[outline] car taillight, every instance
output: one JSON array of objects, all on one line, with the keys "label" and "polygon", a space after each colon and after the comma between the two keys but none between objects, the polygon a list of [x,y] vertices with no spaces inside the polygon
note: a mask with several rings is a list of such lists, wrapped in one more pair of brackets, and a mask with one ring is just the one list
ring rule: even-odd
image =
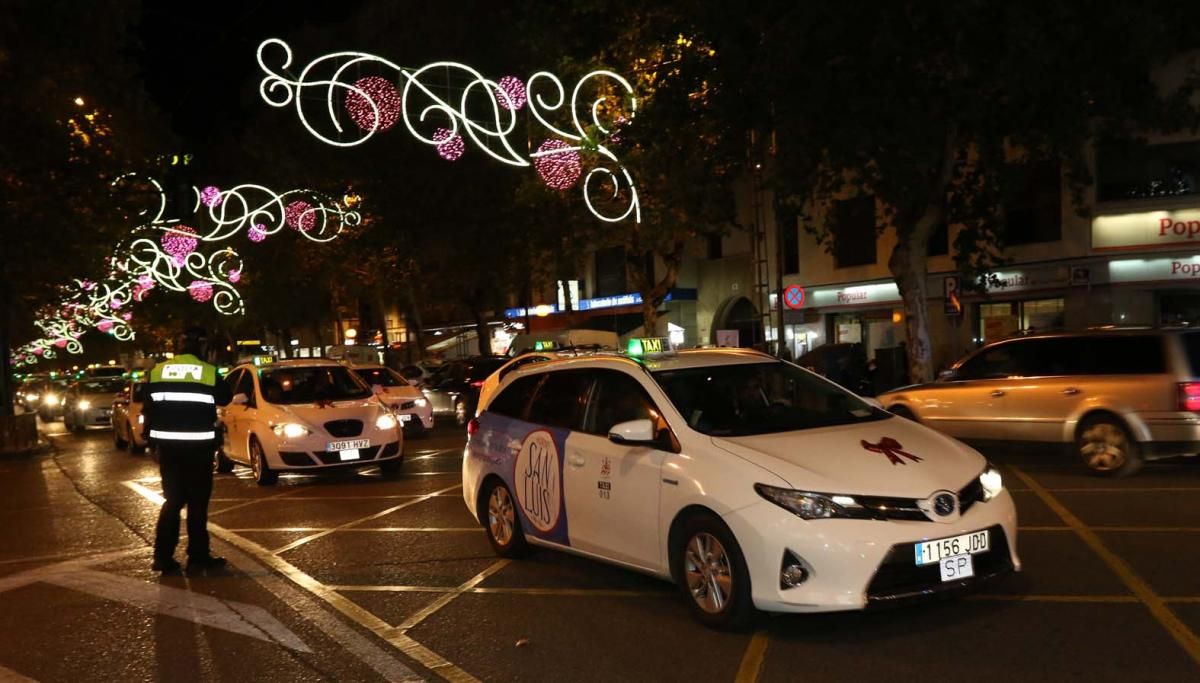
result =
[{"label": "car taillight", "polygon": [[467,432],[468,436],[472,436],[478,432],[480,426],[478,419],[472,418],[467,424]]},{"label": "car taillight", "polygon": [[477,380],[470,382],[470,386],[474,387],[475,388],[480,388],[484,384],[484,380]]},{"label": "car taillight", "polygon": [[1186,382],[1179,384],[1179,409],[1185,411],[1200,412],[1200,382]]}]

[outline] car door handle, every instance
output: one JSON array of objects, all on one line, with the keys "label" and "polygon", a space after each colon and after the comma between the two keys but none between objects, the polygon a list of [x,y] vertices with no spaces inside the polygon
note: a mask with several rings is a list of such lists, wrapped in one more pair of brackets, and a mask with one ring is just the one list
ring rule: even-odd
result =
[{"label": "car door handle", "polygon": [[571,466],[575,468],[579,468],[585,466],[586,460],[582,455],[573,454],[568,457],[568,461]]},{"label": "car door handle", "polygon": [[991,397],[996,398],[1003,397],[1006,392],[1002,390],[993,390],[990,394]]},{"label": "car door handle", "polygon": [[1070,387],[1062,390],[1062,395],[1074,395],[1080,393],[1079,389],[1074,387]]}]

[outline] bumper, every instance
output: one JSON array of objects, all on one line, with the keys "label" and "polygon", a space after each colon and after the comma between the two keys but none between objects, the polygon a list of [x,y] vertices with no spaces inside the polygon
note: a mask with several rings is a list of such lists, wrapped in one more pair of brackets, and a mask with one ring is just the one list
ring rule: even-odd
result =
[{"label": "bumper", "polygon": [[72,416],[72,420],[77,424],[81,426],[103,426],[107,427],[111,426],[112,420],[111,410],[102,409],[92,409],[85,411],[76,411]]},{"label": "bumper", "polygon": [[1141,418],[1149,435],[1142,445],[1147,455],[1159,456],[1191,455],[1200,453],[1200,414],[1192,413],[1170,413],[1164,414],[1145,415]]},{"label": "bumper", "polygon": [[[433,429],[434,424],[433,409],[428,404],[424,407],[398,411],[396,413],[400,418],[406,433],[413,432],[425,431]],[[409,416],[406,421],[403,416]]]},{"label": "bumper", "polygon": [[[756,503],[724,517],[740,544],[751,575],[753,603],[761,610],[775,612],[818,612],[862,609],[971,590],[984,582],[1021,568],[1016,549],[1017,527],[1016,510],[1007,489],[990,502],[974,504],[958,521],[948,524],[918,521],[882,521],[841,519],[805,521],[768,502]],[[976,577],[942,584],[937,566],[915,567],[912,544],[990,528],[990,551],[973,556]],[[789,551],[807,566],[809,578],[798,587],[781,589],[779,574],[785,551]]]}]

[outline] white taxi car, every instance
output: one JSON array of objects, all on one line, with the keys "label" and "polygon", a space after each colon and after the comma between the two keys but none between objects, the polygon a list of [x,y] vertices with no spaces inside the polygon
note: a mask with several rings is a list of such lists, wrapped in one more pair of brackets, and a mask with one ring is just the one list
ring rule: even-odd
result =
[{"label": "white taxi car", "polygon": [[613,354],[535,363],[510,373],[472,424],[463,467],[464,502],[484,527],[495,552],[505,557],[519,556],[532,544],[566,550],[678,582],[698,620],[713,626],[742,626],[755,611],[812,612],[858,609],[959,592],[1020,568],[1016,547],[1017,522],[1014,504],[998,473],[981,455],[959,442],[877,408],[815,374],[755,351],[725,349],[688,351],[640,360]]},{"label": "white taxi car", "polygon": [[356,376],[370,387],[398,418],[406,434],[418,435],[434,428],[434,419],[432,405],[419,388],[412,385],[397,372],[378,364],[368,364],[346,363]]},{"label": "white taxi car", "polygon": [[319,471],[334,468],[379,465],[385,475],[396,474],[402,463],[402,436],[398,420],[369,387],[343,365],[330,359],[276,361],[260,368],[249,363],[235,368],[226,378],[233,394],[233,402],[220,411],[223,428],[223,446],[218,456],[218,471],[230,471],[236,462],[251,467],[259,485],[273,485],[281,471]]}]

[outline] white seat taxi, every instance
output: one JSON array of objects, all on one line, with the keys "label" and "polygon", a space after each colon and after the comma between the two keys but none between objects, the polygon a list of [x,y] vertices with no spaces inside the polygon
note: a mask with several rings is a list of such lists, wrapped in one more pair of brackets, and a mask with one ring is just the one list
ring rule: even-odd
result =
[{"label": "white seat taxi", "polygon": [[697,619],[718,628],[744,626],[756,609],[773,612],[814,612],[859,609],[966,590],[1018,569],[1016,508],[997,471],[980,454],[957,441],[875,407],[816,374],[749,349],[689,350],[641,360],[613,354],[535,363],[512,372],[470,426],[463,468],[464,499],[500,556],[519,557],[531,544],[560,549],[652,574],[680,584]]},{"label": "white seat taxi", "polygon": [[233,395],[232,403],[220,411],[223,428],[223,445],[218,457],[218,470],[229,471],[237,463],[250,466],[259,485],[273,485],[281,471],[317,471],[335,468],[379,465],[385,475],[397,473],[402,463],[403,445],[399,421],[366,384],[337,361],[315,359],[282,361],[259,367],[249,364],[236,367],[226,378]]},{"label": "white seat taxi", "polygon": [[412,385],[397,372],[378,364],[369,364],[347,363],[348,367],[365,383],[369,386],[399,420],[406,434],[418,435],[434,428],[433,407],[420,389]]}]

